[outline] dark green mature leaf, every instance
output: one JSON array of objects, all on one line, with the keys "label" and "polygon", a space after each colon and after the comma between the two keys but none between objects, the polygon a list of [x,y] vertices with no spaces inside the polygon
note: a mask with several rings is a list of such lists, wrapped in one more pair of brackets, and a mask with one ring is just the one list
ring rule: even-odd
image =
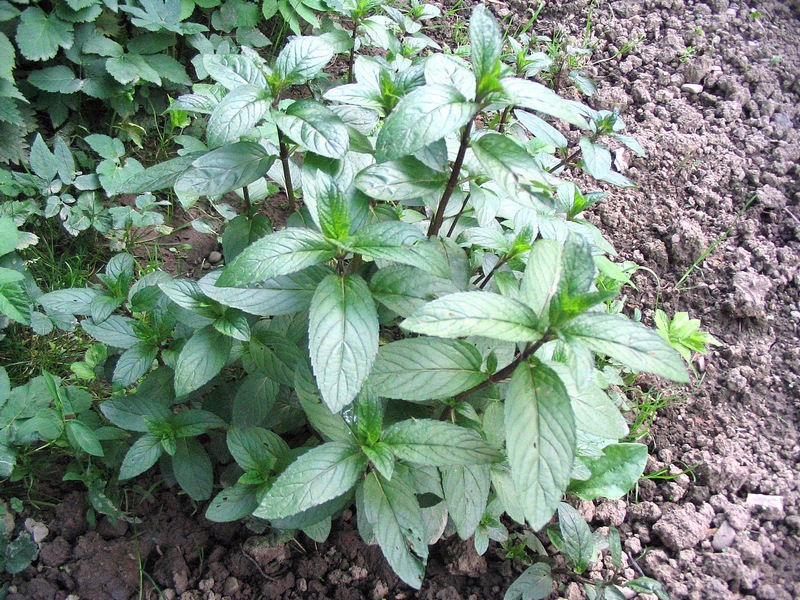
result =
[{"label": "dark green mature leaf", "polygon": [[38,553],[39,547],[28,532],[24,532],[5,545],[3,558],[4,566],[4,570],[11,575],[19,573],[26,569],[35,559]]},{"label": "dark green mature leaf", "polygon": [[442,483],[449,514],[461,539],[469,539],[475,532],[486,510],[488,496],[491,482],[490,473],[491,465],[466,465],[449,467],[442,469]]},{"label": "dark green mature leaf", "polygon": [[194,160],[189,168],[179,176],[175,184],[176,191],[195,196],[218,196],[239,189],[264,176],[276,158],[276,155],[269,152],[260,144],[252,142],[238,142],[215,149]]},{"label": "dark green mature leaf", "polygon": [[280,457],[289,452],[289,447],[278,435],[269,430],[257,427],[230,427],[227,436],[227,446],[235,461],[246,471],[254,471],[263,467],[265,463],[274,463]]},{"label": "dark green mature leaf", "polygon": [[296,514],[283,518],[271,520],[271,526],[277,529],[303,529],[314,525],[318,523],[322,520],[327,519],[340,513],[353,503],[353,490],[351,489],[340,496]]},{"label": "dark green mature leaf", "polygon": [[207,519],[217,522],[234,522],[249,517],[258,506],[258,494],[259,486],[238,483],[223,490],[212,500],[207,509],[205,515]]},{"label": "dark green mature leaf", "polygon": [[80,315],[90,315],[92,301],[98,296],[104,294],[100,290],[89,288],[68,288],[48,293],[38,297],[37,302],[42,305],[49,314]]},{"label": "dark green mature leaf", "polygon": [[553,580],[551,572],[551,567],[545,563],[537,563],[525,570],[511,585],[506,592],[503,600],[542,600],[549,597],[553,590]]},{"label": "dark green mature leaf", "polygon": [[114,370],[113,381],[125,387],[132,385],[149,371],[158,354],[158,347],[153,343],[142,341],[138,341],[127,348],[120,356]]},{"label": "dark green mature leaf", "polygon": [[557,374],[542,364],[530,365],[524,362],[515,370],[508,387],[505,408],[506,442],[511,474],[528,522],[534,530],[540,529],[550,520],[569,484],[573,461],[576,435],[573,415],[568,394]]},{"label": "dark green mature leaf", "polygon": [[329,442],[310,450],[295,460],[277,479],[254,513],[257,517],[265,519],[275,519],[287,517],[297,514],[343,495],[354,486],[366,468],[367,460],[358,446],[343,442]]},{"label": "dark green mature leaf", "polygon": [[304,361],[297,366],[295,373],[295,392],[311,426],[327,441],[343,441],[350,442],[353,438],[353,434],[341,414],[331,412],[327,405],[323,402],[312,373],[307,363]]},{"label": "dark green mature leaf", "polygon": [[649,372],[677,382],[688,382],[689,378],[684,364],[678,353],[656,332],[623,316],[594,312],[587,312],[575,317],[560,328],[563,335],[570,337],[583,344],[596,353],[607,355],[632,369]]},{"label": "dark green mature leaf", "polygon": [[319,74],[334,55],[334,50],[328,42],[318,37],[311,36],[295,37],[282,49],[276,60],[275,67],[277,75],[285,85],[290,84],[296,85],[301,84]]},{"label": "dark green mature leaf", "polygon": [[355,181],[358,188],[372,198],[390,201],[399,201],[415,199],[443,189],[448,179],[448,174],[430,168],[412,156],[408,156],[396,160],[371,165],[359,172]]},{"label": "dark green mature leaf", "polygon": [[241,382],[234,398],[231,409],[232,415],[232,424],[239,427],[254,426],[264,421],[270,413],[276,402],[280,387],[278,383],[257,372],[244,378]]},{"label": "dark green mature leaf", "polygon": [[261,331],[254,335],[248,346],[251,359],[261,372],[275,381],[283,385],[292,386],[295,380],[295,371],[298,364],[305,360],[305,355],[294,342],[281,335],[277,335],[270,332]]},{"label": "dark green mature leaf", "polygon": [[558,513],[559,527],[563,544],[562,551],[574,570],[579,574],[585,571],[593,559],[596,551],[593,536],[591,530],[579,512],[571,506],[561,502],[558,506]]},{"label": "dark green mature leaf", "polygon": [[207,124],[206,136],[209,147],[215,147],[234,142],[255,127],[268,111],[271,97],[268,91],[261,87],[253,85],[244,85],[233,90],[226,95],[213,110]]},{"label": "dark green mature leaf", "polygon": [[112,315],[97,325],[88,319],[84,319],[81,323],[81,327],[91,336],[98,341],[109,346],[124,349],[128,349],[136,343],[140,341],[131,326],[133,320],[128,318],[116,315]]},{"label": "dark green mature leaf", "polygon": [[369,374],[378,350],[378,335],[379,331],[377,311],[366,283],[358,275],[342,276],[331,274],[319,284],[312,301],[309,323],[309,346],[314,373],[324,401],[332,412],[338,412],[355,398]]},{"label": "dark green mature leaf", "polygon": [[60,19],[54,14],[49,15],[37,6],[29,6],[21,14],[16,34],[17,45],[22,55],[29,60],[38,61],[50,59],[56,56],[59,48],[69,49],[74,41],[73,24]]},{"label": "dark green mature leaf", "polygon": [[477,111],[478,105],[473,102],[467,102],[464,96],[454,87],[440,84],[429,84],[415,89],[407,95],[403,97],[387,119],[376,140],[376,156],[379,162],[396,159],[408,155],[443,138],[469,123]]},{"label": "dark green mature leaf", "polygon": [[[13,74],[13,70],[15,66],[16,50],[8,38],[4,33],[0,33],[0,78],[13,83],[14,81]],[[2,5],[5,10],[1,9],[0,10],[3,13],[11,7],[7,2]],[[9,19],[0,17],[0,21],[4,21]]]},{"label": "dark green mature leaf", "polygon": [[213,488],[213,469],[210,458],[201,444],[194,438],[184,438],[176,440],[176,450],[172,458],[172,466],[175,477],[182,489],[195,501],[202,501],[210,498]]},{"label": "dark green mature leaf", "polygon": [[537,329],[539,323],[534,312],[530,308],[515,300],[489,292],[460,292],[437,299],[429,303],[401,323],[401,327],[414,332],[440,337],[453,338],[469,336],[482,336],[504,341],[522,342],[527,341],[537,341],[542,335]]},{"label": "dark green mature leaf", "polygon": [[163,453],[164,449],[159,438],[153,435],[148,433],[137,440],[128,451],[122,463],[118,477],[120,481],[126,480],[134,477],[146,471],[155,464]]},{"label": "dark green mature leaf", "polygon": [[448,278],[437,277],[415,267],[407,266],[389,266],[381,269],[370,279],[370,287],[374,299],[403,317],[407,317],[435,298],[458,292],[458,287]]},{"label": "dark green mature leaf", "polygon": [[175,392],[178,397],[185,395],[197,389],[209,381],[220,372],[227,361],[232,347],[232,340],[210,326],[197,331],[184,345],[178,357],[175,367]]},{"label": "dark green mature leaf", "polygon": [[439,277],[448,277],[451,273],[446,256],[439,246],[429,241],[417,226],[397,221],[381,221],[364,227],[354,234],[346,243],[349,250],[373,259],[382,259],[417,267]]},{"label": "dark green mature leaf", "polygon": [[80,448],[89,454],[100,457],[104,456],[104,451],[95,431],[84,422],[78,419],[71,419],[66,422],[66,431],[69,438]]},{"label": "dark green mature leaf", "polygon": [[477,5],[473,11],[469,26],[470,48],[473,68],[476,76],[479,96],[484,89],[488,91],[497,85],[497,79],[500,69],[500,57],[502,49],[502,38],[499,26],[484,5]]},{"label": "dark green mature leaf", "polygon": [[206,72],[217,82],[229,90],[234,90],[244,85],[253,85],[263,89],[266,85],[266,79],[259,65],[250,57],[236,54],[221,55],[217,54],[202,54],[202,65]]},{"label": "dark green mature leaf", "polygon": [[266,281],[279,276],[290,274],[331,259],[335,256],[335,247],[320,234],[314,230],[302,228],[287,228],[269,235],[254,243],[237,256],[235,260],[227,267],[217,281],[217,285],[223,287],[242,285]]},{"label": "dark green mature leaf", "polygon": [[588,129],[588,124],[585,120],[571,105],[552,90],[541,84],[532,81],[510,77],[506,77],[501,80],[502,87],[508,100],[509,104],[533,110],[561,119],[582,129]]},{"label": "dark green mature leaf", "polygon": [[464,341],[429,338],[410,338],[385,345],[380,348],[369,379],[371,388],[381,397],[418,401],[447,398],[473,387],[486,379],[487,375],[481,371],[482,356],[474,346]]},{"label": "dark green mature leaf", "polygon": [[540,319],[548,317],[550,300],[557,292],[562,272],[562,257],[563,245],[554,240],[541,239],[535,242],[530,252],[520,288],[522,299],[536,314]]},{"label": "dark green mature leaf", "polygon": [[424,419],[415,420],[411,419],[394,424],[385,431],[381,440],[389,446],[398,458],[420,465],[444,467],[458,465],[477,465],[495,462],[500,458],[499,453],[488,445],[477,432],[447,422]]},{"label": "dark green mature leaf", "polygon": [[27,81],[36,88],[52,93],[71,94],[80,91],[83,86],[83,81],[76,76],[72,69],[65,65],[58,65],[35,71],[33,71],[29,76]]},{"label": "dark green mature leaf", "polygon": [[373,471],[366,476],[363,488],[363,507],[366,519],[369,524],[388,563],[402,580],[416,589],[421,588],[427,556],[427,547],[424,541],[425,528],[421,510],[412,490],[400,477],[394,477],[389,482]]},{"label": "dark green mature leaf", "polygon": [[293,141],[306,150],[322,156],[336,159],[343,158],[349,147],[349,134],[347,128],[339,116],[328,108],[313,99],[297,100],[284,111],[272,110],[272,116],[278,128]]},{"label": "dark green mature leaf", "polygon": [[647,445],[632,443],[621,443],[607,446],[603,450],[603,457],[595,459],[583,459],[584,464],[588,467],[592,475],[587,481],[574,481],[568,490],[583,499],[590,500],[600,497],[615,499],[620,498],[630,491],[642,475],[646,464],[648,454]]}]

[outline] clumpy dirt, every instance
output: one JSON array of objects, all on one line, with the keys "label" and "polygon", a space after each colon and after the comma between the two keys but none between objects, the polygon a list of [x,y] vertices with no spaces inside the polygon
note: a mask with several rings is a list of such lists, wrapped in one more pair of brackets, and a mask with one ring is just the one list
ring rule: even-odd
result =
[{"label": "clumpy dirt", "polygon": [[[699,600],[787,600],[800,597],[800,506],[798,502],[800,363],[800,196],[798,118],[800,83],[800,3],[765,0],[752,5],[724,0],[618,0],[592,3],[593,75],[600,91],[589,103],[598,108],[618,107],[649,156],[645,159],[619,153],[617,166],[640,185],[634,190],[609,189],[610,195],[588,215],[608,235],[623,258],[655,270],[659,280],[641,271],[634,279],[638,289],[627,293],[630,306],[642,308],[644,321],[651,323],[655,302],[668,312],[688,311],[724,344],[697,363],[699,376],[696,387],[670,390],[676,398],[658,414],[646,440],[653,452],[646,471],[660,476],[643,480],[627,500],[577,504],[594,527],[619,526],[625,548],[644,572],[662,581],[673,598]],[[163,492],[140,504],[141,524],[88,526],[82,494],[74,491],[45,519],[50,529],[37,563],[11,581],[10,599],[122,599],[135,598],[226,599],[275,598],[421,598],[443,600],[499,598],[521,568],[494,545],[479,558],[469,544],[452,539],[433,548],[425,585],[418,593],[399,583],[375,548],[363,545],[355,531],[355,517],[347,511],[323,546],[303,537],[283,544],[257,538],[242,525],[209,524],[187,498]],[[549,36],[557,26],[579,39],[585,30],[588,0],[547,2],[534,29]],[[490,8],[507,22],[526,22],[532,4],[491,2]],[[571,600],[584,597],[573,584],[562,592]],[[632,51],[612,59],[628,42],[636,42]],[[678,287],[691,265],[704,258]],[[587,575],[600,576],[601,565]]]}]

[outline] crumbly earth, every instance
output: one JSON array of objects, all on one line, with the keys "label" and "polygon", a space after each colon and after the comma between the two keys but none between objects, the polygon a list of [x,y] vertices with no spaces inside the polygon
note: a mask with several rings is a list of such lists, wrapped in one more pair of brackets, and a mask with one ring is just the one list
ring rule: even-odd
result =
[{"label": "crumbly earth", "polygon": [[[557,26],[579,39],[584,35],[588,8],[592,5],[591,34],[595,47],[590,70],[600,89],[590,103],[599,108],[619,107],[649,157],[618,153],[617,167],[640,185],[634,190],[607,189],[611,195],[588,215],[610,237],[622,258],[653,269],[659,278],[640,271],[627,298],[631,309],[639,307],[650,324],[656,302],[669,313],[687,310],[724,344],[697,363],[699,378],[695,387],[667,390],[674,400],[658,414],[646,440],[653,454],[646,471],[658,476],[643,480],[627,501],[584,503],[579,508],[594,527],[619,526],[625,548],[644,572],[662,581],[673,598],[699,600],[789,600],[800,596],[800,518],[798,501],[800,362],[797,325],[800,318],[800,147],[797,130],[800,83],[800,2],[764,0],[752,5],[724,0],[618,0],[610,2],[547,2],[535,26],[536,33],[550,35]],[[417,593],[397,581],[375,547],[366,547],[358,538],[352,513],[346,513],[323,546],[304,538],[282,545],[271,544],[240,525],[208,524],[186,498],[158,491],[155,498],[142,497],[136,507],[144,520],[135,526],[86,523],[82,493],[70,492],[51,515],[38,515],[50,527],[37,563],[12,580],[9,598],[31,600],[161,598],[236,600],[255,598],[420,598],[442,600],[498,598],[521,569],[494,544],[484,557],[477,557],[470,544],[451,539],[433,548],[425,586]],[[490,2],[491,9],[508,23],[525,23],[534,4]],[[575,584],[560,590],[570,600],[584,597]],[[446,26],[437,36],[444,40],[452,31]],[[470,2],[463,2],[461,15],[467,16]],[[588,576],[602,576],[602,564]],[[630,42],[634,49],[616,56]]]}]

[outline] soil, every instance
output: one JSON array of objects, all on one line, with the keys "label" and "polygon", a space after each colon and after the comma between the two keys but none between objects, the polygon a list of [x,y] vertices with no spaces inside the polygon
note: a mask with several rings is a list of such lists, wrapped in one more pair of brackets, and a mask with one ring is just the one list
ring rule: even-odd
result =
[{"label": "soil", "polygon": [[[798,499],[800,363],[800,197],[798,115],[800,92],[800,3],[764,0],[752,5],[724,0],[621,0],[592,3],[591,31],[597,45],[590,70],[600,90],[590,103],[598,108],[620,107],[631,131],[647,150],[646,160],[620,152],[617,166],[640,185],[636,190],[615,190],[588,215],[611,238],[621,258],[654,269],[660,280],[640,271],[627,301],[650,323],[656,302],[669,313],[686,310],[723,343],[697,364],[701,376],[696,386],[677,390],[671,405],[659,412],[646,439],[653,452],[646,472],[662,476],[643,480],[627,501],[600,501],[578,505],[593,527],[619,526],[625,547],[645,573],[661,580],[673,598],[699,600],[786,600],[800,597],[800,504]],[[452,538],[433,548],[425,585],[418,593],[398,582],[376,549],[360,542],[352,513],[346,513],[323,546],[303,537],[285,544],[253,533],[243,525],[209,524],[187,498],[160,491],[136,504],[141,524],[86,523],[83,494],[72,490],[52,512],[35,515],[50,528],[37,562],[11,581],[9,598],[30,600],[162,598],[198,599],[303,598],[420,598],[442,600],[499,598],[521,568],[494,545],[480,558],[469,543]],[[535,27],[538,34],[549,34],[558,26],[580,39],[585,29],[589,1],[547,2]],[[507,22],[524,24],[532,9],[527,2],[490,2],[492,10]],[[573,584],[561,593],[571,600],[584,597]],[[622,47],[635,40],[634,50],[614,58]],[[676,285],[698,260],[698,267]]]}]

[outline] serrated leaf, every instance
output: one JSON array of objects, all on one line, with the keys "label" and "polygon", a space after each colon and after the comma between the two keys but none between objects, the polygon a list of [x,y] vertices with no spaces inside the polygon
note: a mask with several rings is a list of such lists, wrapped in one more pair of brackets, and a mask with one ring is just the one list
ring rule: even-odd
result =
[{"label": "serrated leaf", "polygon": [[440,84],[429,84],[415,89],[402,98],[386,120],[376,140],[376,156],[379,162],[396,159],[410,154],[443,138],[469,123],[479,108],[475,103],[466,101],[465,97],[454,87]]},{"label": "serrated leaf", "polygon": [[153,435],[148,433],[137,440],[128,451],[122,463],[118,477],[120,481],[126,480],[134,477],[146,471],[156,463],[164,451],[159,438]]},{"label": "serrated leaf", "polygon": [[4,549],[4,570],[8,573],[13,575],[24,571],[35,559],[38,553],[39,547],[28,532],[23,532],[7,544]]},{"label": "serrated leaf", "polygon": [[649,372],[677,382],[688,382],[689,378],[680,355],[656,332],[623,316],[594,312],[586,312],[575,317],[560,327],[562,334],[573,338],[596,353],[608,355],[632,369]]},{"label": "serrated leaf", "polygon": [[425,79],[428,83],[437,83],[451,85],[461,92],[467,100],[474,100],[476,92],[476,77],[465,62],[454,56],[442,54],[431,54],[425,61],[424,67]]},{"label": "serrated leaf", "polygon": [[232,522],[247,518],[258,506],[258,496],[259,486],[238,483],[219,492],[210,503],[204,516],[209,520],[217,522]]},{"label": "serrated leaf", "polygon": [[538,321],[534,312],[530,308],[515,300],[489,292],[460,292],[437,299],[427,304],[401,323],[401,327],[413,332],[440,337],[453,338],[469,336],[482,336],[504,341],[522,342],[527,341],[537,341],[542,335],[537,331]]},{"label": "serrated leaf", "polygon": [[390,343],[380,348],[369,379],[370,385],[376,394],[382,397],[415,401],[448,398],[482,383],[488,376],[481,371],[482,357],[475,347],[465,341],[428,338],[411,338]]},{"label": "serrated leaf", "polygon": [[281,79],[283,83],[296,85],[301,84],[317,75],[333,57],[334,53],[333,48],[325,40],[312,36],[295,37],[282,49],[276,60],[275,67],[277,76]]},{"label": "serrated leaf", "polygon": [[205,327],[194,334],[186,343],[178,356],[175,368],[175,394],[179,397],[194,391],[209,381],[219,373],[227,361],[232,347],[232,340],[211,327]]},{"label": "serrated leaf", "polygon": [[184,438],[176,440],[176,449],[172,459],[172,467],[176,480],[184,491],[195,501],[202,501],[210,498],[213,488],[213,469],[211,461],[203,446],[194,438]]},{"label": "serrated leaf", "polygon": [[209,147],[215,147],[237,141],[257,125],[266,114],[269,109],[270,94],[262,88],[254,85],[244,85],[229,92],[213,109],[207,124],[206,137]]},{"label": "serrated leaf", "polygon": [[485,464],[497,461],[500,456],[498,452],[489,446],[477,432],[447,422],[424,419],[402,421],[389,427],[382,436],[382,441],[389,446],[398,458],[420,465],[444,467],[458,465],[474,465]]},{"label": "serrated leaf", "polygon": [[511,585],[506,592],[503,600],[543,600],[551,595],[553,588],[553,581],[551,573],[551,567],[545,563],[537,563],[524,571]]},{"label": "serrated leaf", "polygon": [[490,89],[496,84],[496,78],[500,70],[499,64],[502,47],[502,41],[500,29],[496,21],[491,15],[484,5],[477,5],[473,11],[470,19],[469,28],[470,48],[473,67],[479,90]]},{"label": "serrated leaf", "polygon": [[132,385],[141,377],[149,371],[158,353],[158,347],[149,342],[137,341],[124,351],[120,356],[114,370],[113,381],[125,387]]},{"label": "serrated leaf", "polygon": [[310,450],[295,460],[277,479],[254,513],[257,517],[265,519],[276,519],[292,516],[341,496],[352,488],[366,469],[367,459],[356,445],[343,442],[329,442]]},{"label": "serrated leaf", "polygon": [[592,475],[587,481],[574,481],[568,490],[583,499],[590,500],[600,497],[612,499],[619,499],[629,492],[643,474],[648,454],[647,445],[632,443],[622,443],[606,446],[603,450],[603,457],[594,459],[584,458],[583,462],[589,469]]},{"label": "serrated leaf", "polygon": [[323,399],[332,412],[338,412],[352,401],[359,392],[371,369],[378,350],[378,315],[368,287],[359,275],[341,276],[332,273],[320,283],[312,299],[309,323],[309,345],[313,370]]},{"label": "serrated leaf", "polygon": [[217,54],[202,54],[202,67],[215,81],[229,90],[234,90],[244,85],[253,85],[263,89],[266,85],[266,79],[259,65],[249,57],[236,54],[221,55]]},{"label": "serrated leaf", "polygon": [[579,574],[585,571],[593,559],[596,551],[592,532],[580,513],[571,506],[561,502],[558,506],[558,523],[563,543],[563,553],[575,571]]},{"label": "serrated leaf", "polygon": [[512,478],[527,519],[534,530],[539,530],[549,521],[559,504],[570,480],[576,437],[574,419],[568,394],[555,372],[538,362],[534,367],[524,362],[515,370],[508,387],[505,407],[506,443]]},{"label": "serrated leaf", "polygon": [[56,56],[59,48],[69,49],[74,41],[73,25],[60,19],[54,14],[49,15],[37,6],[29,6],[21,14],[15,38],[19,49],[22,55],[29,60],[38,61],[50,59]]},{"label": "serrated leaf", "polygon": [[288,228],[266,236],[241,252],[225,270],[218,280],[217,285],[222,287],[242,285],[265,281],[283,275],[287,275],[331,259],[335,256],[334,246],[320,234],[313,230],[302,228]]},{"label": "serrated leaf", "polygon": [[535,242],[531,249],[520,287],[521,294],[524,301],[536,314],[540,318],[546,318],[549,312],[549,304],[551,299],[557,292],[562,273],[562,257],[563,245],[554,240],[540,239]]},{"label": "serrated leaf", "polygon": [[448,179],[448,174],[430,168],[412,156],[408,156],[396,160],[371,165],[360,171],[356,178],[355,183],[359,189],[372,198],[396,202],[414,199],[442,190]]},{"label": "serrated leaf", "polygon": [[49,92],[65,94],[71,94],[80,91],[83,85],[82,80],[77,77],[70,67],[63,65],[59,65],[31,72],[27,81],[36,88]]},{"label": "serrated leaf", "polygon": [[611,171],[612,160],[610,151],[603,145],[593,143],[588,137],[584,136],[579,140],[579,145],[582,152],[582,163],[585,170],[591,175],[597,179],[604,179]]},{"label": "serrated leaf", "polygon": [[160,190],[174,186],[178,179],[199,156],[196,152],[184,156],[180,156],[170,160],[151,166],[127,179],[122,182],[118,189],[120,193],[133,194],[141,194]]},{"label": "serrated leaf", "polygon": [[336,159],[343,158],[349,147],[349,135],[348,130],[338,115],[323,105],[313,100],[297,100],[284,111],[272,110],[272,117],[280,131],[296,143],[306,150],[322,156]]},{"label": "serrated leaf", "polygon": [[[13,83],[14,81],[13,74],[13,70],[15,66],[16,50],[8,38],[4,33],[0,32],[0,78]],[[5,19],[0,19],[1,21]]]},{"label": "serrated leaf", "polygon": [[275,154],[268,151],[261,145],[253,142],[238,142],[215,149],[194,160],[189,168],[178,177],[174,187],[177,192],[195,196],[218,196],[241,188],[264,176],[276,158]]},{"label": "serrated leaf", "polygon": [[404,317],[408,317],[428,302],[438,297],[458,292],[456,285],[448,279],[437,277],[415,267],[405,266],[389,266],[381,269],[370,279],[370,287],[374,299],[393,311]]},{"label": "serrated leaf", "polygon": [[566,148],[568,144],[566,137],[557,129],[539,117],[532,113],[521,110],[515,110],[514,114],[521,125],[537,138],[556,148]]},{"label": "serrated leaf", "polygon": [[475,532],[482,519],[486,509],[491,480],[490,475],[490,465],[468,465],[448,467],[442,470],[442,483],[449,514],[461,539],[469,539]]},{"label": "serrated leaf", "polygon": [[112,315],[100,323],[96,324],[85,318],[81,323],[81,327],[92,337],[98,341],[106,345],[122,349],[127,349],[140,341],[136,335],[131,325],[132,319],[116,315]]},{"label": "serrated leaf", "polygon": [[561,119],[582,129],[589,129],[588,124],[582,116],[565,100],[553,91],[542,84],[527,80],[511,77],[505,77],[500,82],[509,104],[533,110]]}]

